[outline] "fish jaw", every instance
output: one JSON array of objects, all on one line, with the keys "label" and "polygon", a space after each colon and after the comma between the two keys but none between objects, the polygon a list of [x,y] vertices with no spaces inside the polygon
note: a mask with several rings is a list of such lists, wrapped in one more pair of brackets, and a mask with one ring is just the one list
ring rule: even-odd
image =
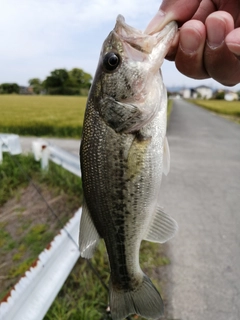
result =
[{"label": "fish jaw", "polygon": [[117,18],[115,27],[113,31],[120,41],[122,41],[125,53],[126,58],[130,59],[134,61],[148,61],[149,63],[150,70],[156,72],[161,66],[170,46],[172,41],[176,34],[177,30],[177,25],[175,21],[170,22],[162,29],[158,32],[150,35],[128,25],[125,21],[123,16],[119,15]]},{"label": "fish jaw", "polygon": [[[143,72],[139,74],[140,79],[148,74],[156,75],[161,66],[170,46],[172,41],[176,34],[177,30],[177,25],[175,21],[172,21],[165,26],[161,31],[152,35],[147,34],[133,27],[128,25],[122,15],[118,15],[114,29],[109,35],[103,44],[97,73],[100,73],[105,70],[102,68],[103,58],[107,53],[112,52],[119,54],[121,58],[121,65],[116,69],[116,73],[119,73],[120,69],[128,64],[129,66],[129,70],[140,68],[144,69],[144,74]],[[133,88],[136,89],[141,89],[141,86]],[[124,68],[125,73],[128,68]],[[115,71],[110,73],[111,76]]]}]

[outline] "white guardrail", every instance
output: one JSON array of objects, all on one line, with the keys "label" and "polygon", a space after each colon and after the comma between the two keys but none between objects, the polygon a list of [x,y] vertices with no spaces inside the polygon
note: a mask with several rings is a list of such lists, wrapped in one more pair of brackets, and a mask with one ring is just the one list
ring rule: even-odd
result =
[{"label": "white guardrail", "polygon": [[[80,255],[78,247],[79,232],[81,212],[81,207],[48,246],[39,256],[35,262],[4,299],[0,303],[0,320],[42,320],[50,307],[75,264]],[[79,157],[69,153],[60,148],[50,144],[42,139],[39,139],[33,142],[32,147],[35,159],[41,162],[42,169],[48,169],[48,160],[50,160],[63,167],[77,176],[81,177]],[[2,152],[8,152],[13,155],[21,153],[21,148],[18,135],[9,134],[0,134],[0,165],[2,158]]]},{"label": "white guardrail", "polygon": [[81,177],[80,164],[80,162],[79,157],[64,150],[42,139],[39,139],[32,142],[32,150],[36,161],[41,161],[41,166],[44,170],[48,169],[48,164],[49,160],[50,160],[66,169],[67,170],[80,177]]},{"label": "white guardrail", "polygon": [[3,158],[2,153],[4,152],[8,152],[12,155],[20,154],[22,153],[21,144],[20,146],[19,136],[14,134],[4,134],[0,133],[0,165],[2,162]]},{"label": "white guardrail", "polygon": [[40,320],[44,317],[79,257],[80,253],[76,244],[78,244],[80,220],[81,214],[81,207],[73,217],[54,239],[45,250],[41,253],[36,261],[9,293],[7,297],[0,303],[0,320]]}]

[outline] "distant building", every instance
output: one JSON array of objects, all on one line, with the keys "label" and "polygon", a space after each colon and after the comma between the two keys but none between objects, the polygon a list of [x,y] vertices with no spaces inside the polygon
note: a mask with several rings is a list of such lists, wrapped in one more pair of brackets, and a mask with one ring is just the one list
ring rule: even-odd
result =
[{"label": "distant building", "polygon": [[19,89],[19,94],[26,95],[30,95],[34,94],[33,89],[32,87],[20,86]]},{"label": "distant building", "polygon": [[235,101],[239,100],[238,94],[236,92],[228,91],[226,93],[225,91],[224,98],[226,101]]},{"label": "distant building", "polygon": [[213,89],[209,87],[203,85],[193,88],[185,88],[180,91],[181,94],[183,98],[188,99],[198,99],[196,98],[205,99],[209,99],[213,97]]},{"label": "distant building", "polygon": [[180,91],[180,92],[183,98],[186,99],[194,99],[199,98],[199,95],[195,88],[185,88]]},{"label": "distant building", "polygon": [[195,90],[199,96],[200,98],[205,99],[211,99],[213,96],[213,90],[212,88],[207,86],[202,85],[197,87],[196,86]]},{"label": "distant building", "polygon": [[240,92],[236,92],[227,90],[219,89],[214,91],[212,88],[204,85],[202,85],[194,88],[178,87],[169,87],[168,90],[168,96],[171,98],[179,98],[181,97],[185,99],[224,99],[228,101],[240,100]]},{"label": "distant building", "polygon": [[185,99],[190,99],[191,97],[191,89],[187,88],[185,88],[180,91],[181,96]]}]

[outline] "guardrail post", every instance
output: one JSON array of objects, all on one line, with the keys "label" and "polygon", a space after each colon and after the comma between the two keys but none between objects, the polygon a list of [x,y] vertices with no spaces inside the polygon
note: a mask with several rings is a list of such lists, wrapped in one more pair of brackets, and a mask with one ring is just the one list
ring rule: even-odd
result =
[{"label": "guardrail post", "polygon": [[49,149],[47,145],[42,145],[42,150],[41,165],[41,169],[45,171],[47,171],[49,167]]},{"label": "guardrail post", "polygon": [[40,161],[41,167],[42,170],[47,171],[49,167],[49,163],[50,151],[48,144],[48,143],[41,139],[39,139],[32,142],[32,150],[36,161]]}]

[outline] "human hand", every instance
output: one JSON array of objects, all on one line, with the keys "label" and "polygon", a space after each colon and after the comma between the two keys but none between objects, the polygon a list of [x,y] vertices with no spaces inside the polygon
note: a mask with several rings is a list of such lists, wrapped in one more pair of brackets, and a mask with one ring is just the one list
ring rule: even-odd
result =
[{"label": "human hand", "polygon": [[149,24],[145,32],[152,33],[158,32],[162,27],[172,20],[176,20],[180,27],[179,31],[170,49],[166,58],[170,60],[175,60],[176,66],[180,72],[189,77],[196,79],[203,79],[211,77],[224,85],[232,86],[240,82],[240,4],[239,0],[190,0],[163,0],[158,13]]}]

